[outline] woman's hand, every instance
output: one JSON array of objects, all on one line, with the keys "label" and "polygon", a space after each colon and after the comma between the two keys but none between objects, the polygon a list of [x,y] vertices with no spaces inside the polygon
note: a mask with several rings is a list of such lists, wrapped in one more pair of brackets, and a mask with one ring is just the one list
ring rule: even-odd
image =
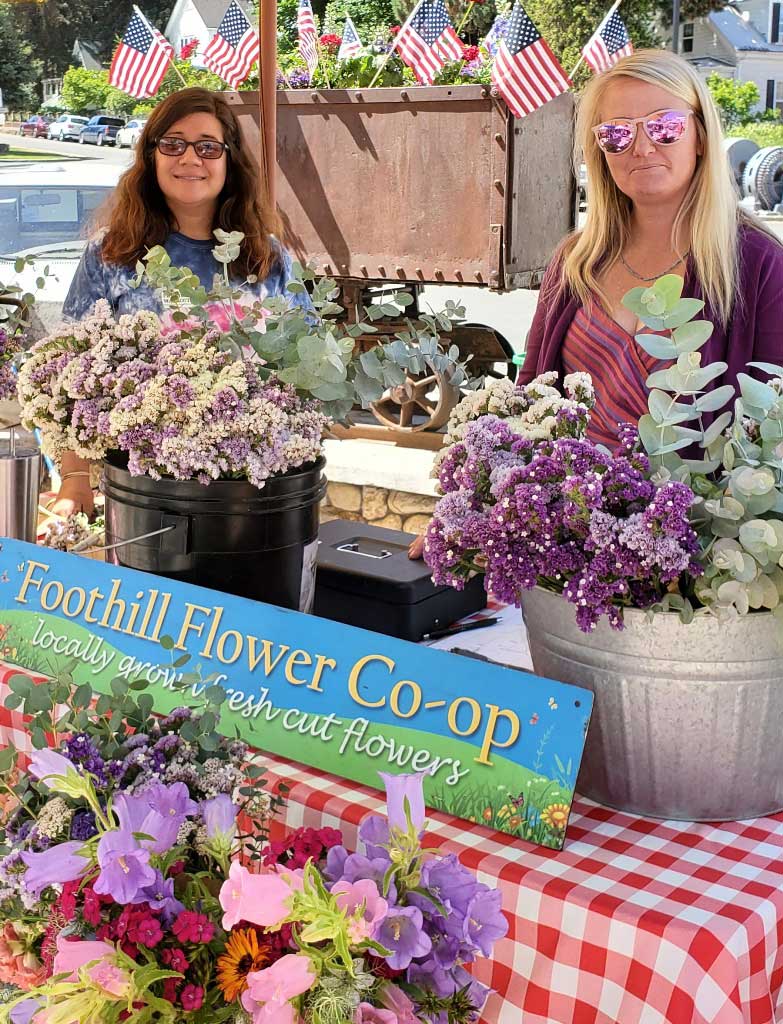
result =
[{"label": "woman's hand", "polygon": [[414,560],[421,559],[423,556],[424,545],[425,539],[423,535],[414,539],[409,546],[408,551],[408,558]]},{"label": "woman's hand", "polygon": [[89,475],[70,477],[64,480],[56,497],[46,510],[55,515],[66,517],[74,513],[84,512],[89,516],[94,512],[94,494],[90,484]]}]

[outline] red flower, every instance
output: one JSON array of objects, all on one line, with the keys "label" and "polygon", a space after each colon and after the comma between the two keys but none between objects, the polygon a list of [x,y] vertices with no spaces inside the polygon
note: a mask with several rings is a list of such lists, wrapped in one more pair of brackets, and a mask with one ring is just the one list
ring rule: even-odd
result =
[{"label": "red flower", "polygon": [[138,945],[142,945],[148,948],[152,948],[158,944],[163,938],[163,931],[158,920],[150,914],[134,920],[129,927],[127,933],[127,938]]},{"label": "red flower", "polygon": [[83,902],[82,915],[86,923],[94,927],[99,925],[102,919],[102,907],[107,904],[114,903],[110,896],[96,894],[91,886],[86,886],[83,891]]},{"label": "red flower", "polygon": [[336,52],[339,48],[342,41],[340,37],[331,33],[322,34],[319,41],[322,48],[330,52]]},{"label": "red flower", "polygon": [[466,63],[470,63],[479,59],[480,57],[480,51],[478,46],[473,45],[463,47],[463,59]]},{"label": "red flower", "polygon": [[179,55],[180,59],[185,60],[191,57],[198,45],[198,40],[195,39],[188,42],[182,46]]},{"label": "red flower", "polygon": [[75,880],[65,884],[58,900],[57,905],[67,919],[72,920],[75,914],[77,901],[76,898],[79,888],[80,880]]},{"label": "red flower", "polygon": [[395,25],[390,27],[390,33],[392,36],[396,36],[399,32],[401,28],[401,26],[399,25]]},{"label": "red flower", "polygon": [[342,833],[336,829],[328,827],[324,827],[316,831],[316,834],[323,845],[327,850],[337,845],[341,845],[343,840]]},{"label": "red flower", "polygon": [[189,963],[183,950],[177,947],[177,948],[163,950],[161,956],[162,962],[168,966],[173,970],[183,973],[188,969]]},{"label": "red flower", "polygon": [[203,1002],[204,990],[202,987],[191,984],[185,986],[180,995],[180,1001],[184,1009],[187,1011],[197,1010],[201,1008]]},{"label": "red flower", "polygon": [[184,871],[185,865],[185,860],[178,860],[171,865],[169,869],[168,874],[170,877],[174,877],[180,874]]},{"label": "red flower", "polygon": [[177,1001],[177,990],[179,982],[179,979],[169,977],[165,979],[163,983],[163,998],[175,1005]]},{"label": "red flower", "polygon": [[214,934],[215,926],[205,915],[192,911],[184,910],[178,916],[171,929],[180,942],[205,943],[210,941]]}]

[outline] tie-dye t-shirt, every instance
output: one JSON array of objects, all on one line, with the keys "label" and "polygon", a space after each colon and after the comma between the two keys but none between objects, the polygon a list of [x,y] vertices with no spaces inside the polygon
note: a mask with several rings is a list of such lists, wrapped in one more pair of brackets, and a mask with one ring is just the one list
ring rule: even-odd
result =
[{"label": "tie-dye t-shirt", "polygon": [[[100,250],[100,240],[88,243],[72,282],[63,306],[63,316],[77,321],[86,316],[99,299],[107,299],[115,316],[146,309],[162,313],[161,301],[149,285],[143,283],[138,289],[131,288],[129,283],[135,275],[135,269],[103,262]],[[216,240],[195,240],[173,231],[163,245],[174,266],[191,268],[205,287],[210,288],[216,273],[222,275],[223,269],[211,253]],[[251,285],[246,283],[242,286],[258,297],[286,294],[286,286],[291,277],[291,256],[275,241],[278,258],[267,278]],[[287,295],[293,302],[309,309],[311,305],[307,292]]]}]

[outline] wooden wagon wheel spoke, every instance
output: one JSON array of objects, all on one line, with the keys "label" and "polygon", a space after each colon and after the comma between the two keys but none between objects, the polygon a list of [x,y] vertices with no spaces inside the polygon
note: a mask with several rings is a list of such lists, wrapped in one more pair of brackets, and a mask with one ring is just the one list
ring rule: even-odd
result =
[{"label": "wooden wagon wheel spoke", "polygon": [[370,407],[377,421],[387,427],[407,432],[417,432],[427,430],[436,430],[445,424],[451,410],[460,398],[459,389],[453,385],[442,375],[428,371],[425,376],[409,374],[403,383],[387,390],[381,399]]},{"label": "wooden wagon wheel spoke", "polygon": [[418,395],[415,399],[415,404],[430,414],[434,412],[437,404],[425,395]]},{"label": "wooden wagon wheel spoke", "polygon": [[411,426],[415,403],[411,402],[405,402],[400,406],[399,423],[399,427],[409,427]]}]

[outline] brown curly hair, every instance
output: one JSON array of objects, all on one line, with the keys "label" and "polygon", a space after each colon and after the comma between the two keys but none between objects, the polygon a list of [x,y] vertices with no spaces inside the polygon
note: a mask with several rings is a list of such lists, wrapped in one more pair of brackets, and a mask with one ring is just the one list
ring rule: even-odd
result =
[{"label": "brown curly hair", "polygon": [[190,87],[171,94],[153,110],[137,142],[134,164],[122,176],[107,206],[99,212],[96,226],[105,228],[100,250],[104,261],[132,268],[152,246],[164,243],[174,226],[172,214],[158,184],[155,163],[155,144],[176,122],[193,113],[212,114],[221,124],[228,147],[226,181],[220,194],[213,227],[245,233],[239,257],[231,267],[244,275],[255,274],[264,279],[280,257],[270,239],[270,233],[280,237],[280,221],[262,192],[258,171],[243,142],[235,114],[223,95],[198,87]]}]

